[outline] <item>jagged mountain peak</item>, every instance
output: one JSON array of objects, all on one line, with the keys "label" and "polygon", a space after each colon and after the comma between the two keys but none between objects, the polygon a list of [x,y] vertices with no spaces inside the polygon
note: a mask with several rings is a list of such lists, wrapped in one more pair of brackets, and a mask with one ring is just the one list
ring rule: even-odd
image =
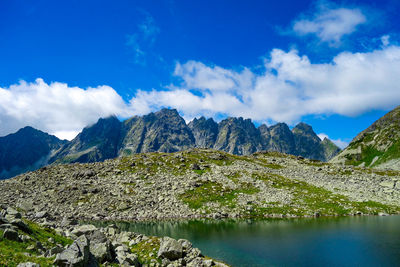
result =
[{"label": "jagged mountain peak", "polygon": [[[225,151],[234,154],[246,155],[259,151],[275,151],[322,160],[327,160],[329,156],[337,152],[337,148],[333,143],[321,142],[310,126],[304,123],[300,123],[291,131],[288,125],[284,123],[278,123],[269,127],[263,124],[256,128],[251,119],[240,117],[229,117],[217,123],[213,118],[202,117],[193,119],[190,123],[186,124],[185,120],[181,117],[176,109],[165,108],[159,111],[145,115],[132,117],[122,122],[116,116],[110,116],[106,118],[101,118],[95,123],[85,128],[71,141],[64,145],[50,158],[50,162],[62,163],[81,162],[95,162],[124,155],[146,152],[174,152],[197,147],[208,148]],[[32,131],[29,127],[20,131]],[[329,154],[325,151],[329,147]]]}]

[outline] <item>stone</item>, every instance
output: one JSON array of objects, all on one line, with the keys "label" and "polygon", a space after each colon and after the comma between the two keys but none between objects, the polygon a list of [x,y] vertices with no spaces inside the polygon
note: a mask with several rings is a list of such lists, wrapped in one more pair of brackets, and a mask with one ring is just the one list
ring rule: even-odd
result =
[{"label": "stone", "polygon": [[30,211],[33,209],[34,205],[32,200],[23,200],[18,203],[18,208],[19,208],[25,211],[25,212]]},{"label": "stone", "polygon": [[63,252],[64,250],[64,248],[59,246],[56,246],[52,248],[47,251],[46,256],[48,257],[52,257],[58,254]]},{"label": "stone", "polygon": [[112,261],[112,246],[109,240],[108,242],[100,243],[96,243],[90,244],[90,251],[96,259],[98,262],[102,263],[106,261]]},{"label": "stone", "polygon": [[39,211],[41,212],[37,212],[35,215],[35,218],[41,219],[42,218],[48,217],[48,213],[45,211]]},{"label": "stone", "polygon": [[157,256],[161,258],[165,258],[171,260],[176,260],[182,258],[183,254],[183,249],[181,244],[176,240],[169,237],[163,237],[161,241],[159,250]]},{"label": "stone", "polygon": [[97,229],[88,235],[87,236],[90,241],[91,245],[93,243],[103,243],[107,241],[107,238],[104,233]]},{"label": "stone", "polygon": [[11,221],[11,224],[15,226],[19,229],[25,232],[26,233],[32,233],[32,230],[28,227],[29,226],[24,223],[26,222],[24,222],[20,219],[16,219]]},{"label": "stone", "polygon": [[94,225],[81,225],[74,229],[71,233],[72,236],[74,236],[78,237],[84,235],[89,235],[97,229]]},{"label": "stone", "polygon": [[391,189],[394,188],[395,184],[395,181],[383,181],[385,182],[381,182],[379,185],[383,187],[386,187]]},{"label": "stone", "polygon": [[87,236],[82,235],[75,240],[72,245],[71,245],[66,249],[62,252],[56,255],[56,260],[55,258],[54,264],[60,266],[75,266],[79,267],[88,266],[90,255],[90,241],[85,237]]},{"label": "stone", "polygon": [[21,263],[16,266],[18,267],[40,267],[40,265],[36,263],[28,262],[24,262],[26,263]]},{"label": "stone", "polygon": [[12,229],[6,229],[3,234],[3,238],[13,241],[21,242],[21,239],[19,237],[18,232]]}]

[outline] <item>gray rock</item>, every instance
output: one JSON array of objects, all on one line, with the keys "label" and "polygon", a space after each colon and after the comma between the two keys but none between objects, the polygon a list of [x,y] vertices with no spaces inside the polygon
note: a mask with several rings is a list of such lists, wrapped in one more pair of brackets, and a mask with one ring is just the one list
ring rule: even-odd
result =
[{"label": "gray rock", "polygon": [[59,246],[56,246],[47,251],[46,256],[48,257],[52,257],[58,254],[63,252],[64,250],[64,248]]},{"label": "gray rock", "polygon": [[109,240],[108,242],[100,243],[96,243],[90,244],[90,251],[94,256],[98,262],[102,263],[106,261],[112,261],[112,246]]},{"label": "gray rock", "polygon": [[98,229],[93,225],[81,225],[74,229],[71,233],[72,236],[74,236],[78,237],[84,235],[89,235],[94,232],[94,231]]},{"label": "gray rock", "polygon": [[16,266],[18,267],[40,267],[40,265],[36,263],[28,262],[24,262],[26,263],[21,263]]},{"label": "gray rock", "polygon": [[66,249],[61,253],[57,254],[54,264],[60,266],[88,266],[89,261],[90,257],[90,241],[85,237],[87,236],[82,235],[77,239]]},{"label": "gray rock", "polygon": [[19,229],[25,232],[26,233],[32,233],[32,230],[20,219],[15,219],[11,221],[11,224],[15,226]]},{"label": "gray rock", "polygon": [[19,208],[25,211],[25,212],[30,211],[33,209],[34,205],[32,200],[23,200],[18,203],[18,208]]},{"label": "gray rock", "polygon": [[17,231],[10,229],[6,229],[3,234],[3,238],[13,241],[16,241],[21,242],[21,239],[20,239]]},{"label": "gray rock", "polygon": [[42,218],[48,217],[48,213],[45,211],[39,211],[41,212],[37,212],[35,215],[35,218],[41,219]]},{"label": "gray rock", "polygon": [[165,258],[171,260],[176,260],[182,258],[183,253],[183,249],[181,244],[176,240],[169,237],[165,237],[161,239],[160,248],[157,256],[161,258]]}]

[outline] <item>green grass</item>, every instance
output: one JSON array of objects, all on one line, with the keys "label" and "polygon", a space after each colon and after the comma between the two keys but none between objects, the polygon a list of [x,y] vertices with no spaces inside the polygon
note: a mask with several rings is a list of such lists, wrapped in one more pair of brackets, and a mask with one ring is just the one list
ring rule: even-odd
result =
[{"label": "green grass", "polygon": [[220,205],[225,206],[232,208],[236,207],[236,198],[239,193],[248,194],[254,194],[259,192],[260,190],[249,183],[241,183],[239,189],[224,188],[221,183],[211,182],[206,182],[195,188],[196,189],[189,190],[184,193],[180,195],[180,199],[185,203],[192,209],[199,209],[203,207],[206,203],[213,202],[219,203]]},{"label": "green grass", "polygon": [[371,201],[363,202],[350,201],[348,197],[338,194],[333,193],[323,188],[312,185],[302,181],[292,180],[276,174],[253,174],[254,178],[262,180],[272,187],[279,189],[284,189],[290,191],[293,196],[291,204],[283,206],[261,207],[254,207],[254,211],[252,215],[256,215],[260,216],[270,212],[275,213],[279,211],[283,214],[292,214],[301,216],[306,215],[311,215],[316,212],[317,212],[323,215],[347,215],[357,212],[361,212],[367,214],[376,214],[380,212],[391,213],[396,213],[400,212],[400,208],[395,206],[387,205]]},{"label": "green grass", "polygon": [[[7,240],[2,237],[3,233],[4,232],[0,231],[0,266],[16,266],[20,263],[29,261],[40,264],[42,266],[51,266],[53,261],[54,261],[54,257],[50,258],[41,257],[40,252],[35,249],[29,251],[27,248],[32,245],[34,246],[37,241],[41,242],[44,247],[48,249],[60,244],[64,246],[72,243],[72,240],[56,234],[54,230],[44,228],[30,221],[24,220],[24,221],[28,226],[31,230],[31,233],[25,233],[19,230],[19,234],[23,234],[28,235],[33,239],[25,242],[19,242]],[[48,238],[53,238],[55,242],[50,242]]]},{"label": "green grass", "polygon": [[138,257],[139,262],[143,265],[147,264],[148,265],[154,260],[160,264],[161,264],[161,261],[157,256],[158,251],[160,247],[160,239],[156,237],[151,237],[147,240],[142,241],[135,245],[130,248],[132,253],[136,254]]}]

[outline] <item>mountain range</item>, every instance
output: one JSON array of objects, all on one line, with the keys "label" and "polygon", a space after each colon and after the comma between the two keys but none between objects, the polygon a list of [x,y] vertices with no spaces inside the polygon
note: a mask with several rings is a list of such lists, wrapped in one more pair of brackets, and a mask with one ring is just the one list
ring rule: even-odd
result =
[{"label": "mountain range", "polygon": [[[85,128],[71,141],[63,141],[55,137],[29,127],[24,128],[16,133],[0,138],[0,169],[2,173],[1,178],[5,178],[52,163],[96,162],[124,155],[147,152],[173,152],[185,150],[192,148],[209,148],[239,155],[247,155],[260,151],[275,151],[327,162],[341,150],[326,137],[323,141],[316,135],[311,126],[301,122],[291,130],[284,122],[269,127],[264,124],[257,128],[250,119],[236,118],[232,117],[225,119],[218,123],[211,118],[207,119],[203,117],[194,120],[187,124],[175,109],[164,109],[142,116],[135,116],[121,122],[117,117],[100,118],[98,122]],[[19,144],[13,146],[13,142]]]}]

